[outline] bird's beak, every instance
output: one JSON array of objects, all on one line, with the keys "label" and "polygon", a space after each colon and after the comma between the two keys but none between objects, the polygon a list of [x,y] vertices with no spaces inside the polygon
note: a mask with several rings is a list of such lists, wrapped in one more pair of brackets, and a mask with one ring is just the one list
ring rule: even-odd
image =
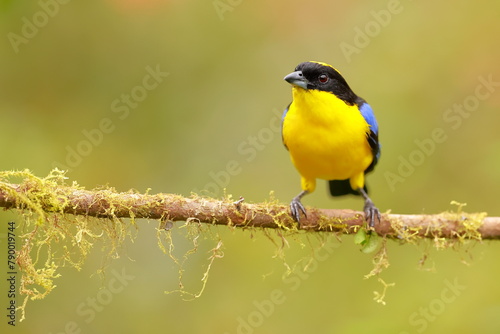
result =
[{"label": "bird's beak", "polygon": [[296,86],[300,87],[304,89],[308,89],[307,87],[309,83],[309,82],[304,76],[302,72],[303,71],[296,71],[291,73],[284,77],[284,80],[293,85]]}]

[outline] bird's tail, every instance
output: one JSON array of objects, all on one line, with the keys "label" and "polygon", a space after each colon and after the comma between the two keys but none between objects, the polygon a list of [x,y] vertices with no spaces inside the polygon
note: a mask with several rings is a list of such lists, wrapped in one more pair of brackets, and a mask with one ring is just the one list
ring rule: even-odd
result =
[{"label": "bird's tail", "polygon": [[[345,180],[330,180],[329,182],[329,186],[330,194],[333,196],[341,196],[349,194],[357,195],[361,195],[360,194],[357,190],[352,189],[348,178]],[[369,193],[365,184],[364,188],[365,192]]]}]

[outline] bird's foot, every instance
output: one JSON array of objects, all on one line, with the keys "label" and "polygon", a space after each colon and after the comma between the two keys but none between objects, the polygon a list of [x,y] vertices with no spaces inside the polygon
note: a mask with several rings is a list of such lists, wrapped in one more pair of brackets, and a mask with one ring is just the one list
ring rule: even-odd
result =
[{"label": "bird's foot", "polygon": [[305,217],[307,217],[306,210],[300,200],[302,196],[296,196],[298,197],[293,198],[290,204],[291,215],[293,219],[297,222],[300,222],[300,215],[301,211],[303,213]]},{"label": "bird's foot", "polygon": [[374,230],[376,219],[380,223],[381,219],[381,215],[379,210],[378,209],[371,200],[366,200],[365,203],[364,207],[365,219],[367,221],[369,230]]}]

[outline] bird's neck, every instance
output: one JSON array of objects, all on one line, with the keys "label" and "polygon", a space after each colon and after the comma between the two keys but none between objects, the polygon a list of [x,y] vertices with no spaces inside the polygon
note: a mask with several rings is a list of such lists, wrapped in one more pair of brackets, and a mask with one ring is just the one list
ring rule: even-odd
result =
[{"label": "bird's neck", "polygon": [[293,87],[292,91],[293,99],[293,103],[295,104],[297,112],[302,113],[301,117],[315,121],[324,122],[326,118],[330,121],[334,121],[339,118],[344,118],[344,113],[348,110],[352,109],[355,106],[350,106],[345,102],[332,93],[316,90],[306,90],[299,87]]}]

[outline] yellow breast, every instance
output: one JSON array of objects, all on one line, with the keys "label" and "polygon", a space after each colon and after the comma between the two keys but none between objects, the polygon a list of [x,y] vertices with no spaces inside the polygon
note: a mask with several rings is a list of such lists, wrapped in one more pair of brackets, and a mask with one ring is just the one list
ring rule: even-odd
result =
[{"label": "yellow breast", "polygon": [[293,87],[293,101],[285,117],[283,125],[283,138],[291,156],[292,161],[299,172],[303,177],[313,179],[318,178],[327,180],[348,179],[364,171],[373,160],[371,149],[367,141],[367,134],[369,126],[356,106],[350,106],[331,93],[315,90],[307,90],[297,87]]}]

